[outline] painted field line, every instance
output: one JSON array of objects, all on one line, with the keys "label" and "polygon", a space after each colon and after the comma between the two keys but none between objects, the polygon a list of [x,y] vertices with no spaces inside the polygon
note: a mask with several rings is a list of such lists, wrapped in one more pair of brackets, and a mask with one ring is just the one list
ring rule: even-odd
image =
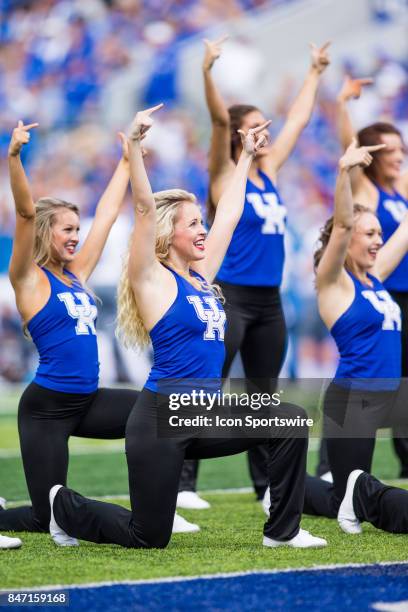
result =
[{"label": "painted field line", "polygon": [[252,575],[271,575],[283,573],[313,572],[351,568],[360,568],[386,566],[401,565],[408,565],[408,558],[407,561],[390,561],[375,563],[361,563],[339,564],[317,565],[309,567],[289,568],[277,569],[251,570],[239,572],[208,574],[189,576],[179,576],[147,579],[114,581],[105,581],[93,583],[73,584],[66,585],[62,584],[40,586],[22,587],[14,589],[7,589],[7,592],[57,590],[89,588],[94,588],[119,585],[138,585],[168,583],[179,582],[189,582],[200,579],[205,580],[212,580],[222,578],[231,578],[242,577]]}]

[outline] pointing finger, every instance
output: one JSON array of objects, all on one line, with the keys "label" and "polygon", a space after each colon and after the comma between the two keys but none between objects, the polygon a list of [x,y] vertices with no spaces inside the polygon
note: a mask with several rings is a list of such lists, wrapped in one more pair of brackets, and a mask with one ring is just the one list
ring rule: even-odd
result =
[{"label": "pointing finger", "polygon": [[258,126],[251,131],[255,134],[256,134],[262,131],[268,127],[272,122],[271,120],[267,120],[266,122],[259,126]]},{"label": "pointing finger", "polygon": [[26,125],[19,126],[21,127],[25,130],[29,130],[35,128],[39,126],[39,124],[40,123],[36,123],[38,122]]},{"label": "pointing finger", "polygon": [[367,146],[366,149],[368,152],[381,150],[382,149],[386,148],[388,146],[385,144],[378,144],[380,145]]},{"label": "pointing finger", "polygon": [[155,112],[163,107],[164,105],[165,104],[161,103],[155,106],[145,110],[144,112],[150,115],[151,113]]},{"label": "pointing finger", "polygon": [[216,45],[222,45],[229,37],[229,35],[225,34],[217,40],[215,42]]}]

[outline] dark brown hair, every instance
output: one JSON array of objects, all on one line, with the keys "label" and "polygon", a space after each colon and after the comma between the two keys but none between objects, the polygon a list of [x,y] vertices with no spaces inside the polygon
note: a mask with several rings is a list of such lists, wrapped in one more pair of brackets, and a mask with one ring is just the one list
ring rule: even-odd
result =
[{"label": "dark brown hair", "polygon": [[[253,105],[237,104],[228,108],[230,133],[230,158],[235,161],[235,158],[237,150],[241,144],[241,139],[238,131],[242,124],[243,117],[252,112],[260,110]],[[206,204],[207,220],[210,225],[213,223],[215,215],[215,206],[211,198],[211,185],[210,185]]]},{"label": "dark brown hair", "polygon": [[[357,135],[359,144],[359,146],[371,146],[380,144],[383,142],[380,136],[387,134],[395,134],[399,136],[403,142],[402,134],[393,124],[385,122],[377,122],[366,127],[359,131]],[[373,157],[373,161],[368,167],[363,169],[363,171],[369,179],[375,182],[378,178],[378,163],[377,152],[370,153]]]},{"label": "dark brown hair", "polygon": [[[321,228],[319,238],[318,240],[320,244],[316,251],[314,253],[314,270],[316,271],[328,244],[332,233],[334,222],[334,218],[332,215],[326,222],[324,226]],[[360,204],[354,204],[353,209],[353,216],[357,217],[362,214],[367,212],[372,214],[376,216],[375,212],[371,209],[367,207]]]}]

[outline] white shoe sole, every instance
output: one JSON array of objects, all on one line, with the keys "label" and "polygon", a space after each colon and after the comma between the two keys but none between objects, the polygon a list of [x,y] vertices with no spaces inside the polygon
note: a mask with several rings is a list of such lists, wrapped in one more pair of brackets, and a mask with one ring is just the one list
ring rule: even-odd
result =
[{"label": "white shoe sole", "polygon": [[187,495],[187,500],[185,495],[182,494],[186,492],[179,492],[177,499],[177,508],[192,510],[202,510],[210,508],[210,504],[205,500],[201,498],[198,494],[194,493],[194,495]]},{"label": "white shoe sole", "polygon": [[340,505],[337,519],[340,527],[346,534],[357,535],[362,533],[362,528],[360,523],[355,514],[353,504],[353,495],[356,481],[363,472],[362,470],[354,470],[349,475],[347,482],[345,495]]},{"label": "white shoe sole", "polygon": [[178,514],[176,512],[175,514],[172,531],[173,534],[182,533],[192,533],[199,532],[200,528],[198,524],[191,523]]},{"label": "white shoe sole", "polygon": [[267,547],[275,548],[279,547],[286,546],[293,548],[322,548],[327,546],[327,541],[323,538],[312,536],[308,531],[300,530],[298,535],[290,540],[286,541],[278,541],[270,538],[264,535],[263,541],[263,545]]},{"label": "white shoe sole", "polygon": [[50,507],[51,511],[51,515],[49,528],[51,536],[54,542],[59,546],[79,546],[79,541],[75,538],[71,537],[62,530],[57,523],[54,516],[53,507],[55,497],[58,492],[63,485],[54,485],[50,490],[49,495]]},{"label": "white shoe sole", "polygon": [[16,549],[21,547],[22,545],[22,541],[18,538],[13,538],[6,536],[1,536],[0,534],[0,549]]}]

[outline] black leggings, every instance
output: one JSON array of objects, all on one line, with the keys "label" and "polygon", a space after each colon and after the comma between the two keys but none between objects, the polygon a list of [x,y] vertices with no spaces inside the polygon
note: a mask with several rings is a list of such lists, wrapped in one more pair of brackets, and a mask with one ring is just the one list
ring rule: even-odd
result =
[{"label": "black leggings", "polygon": [[[408,379],[408,292],[390,292],[393,298],[398,304],[401,310],[402,320],[401,338],[402,346],[401,376]],[[399,428],[392,427],[394,450],[400,462],[400,478],[408,478],[408,439],[405,432],[403,434]],[[329,462],[326,440],[322,438],[320,446],[319,457],[319,462],[315,473],[319,476],[331,470]]]},{"label": "black leggings", "polygon": [[395,392],[369,392],[351,391],[332,383],[326,393],[324,405],[324,432],[329,464],[333,475],[333,484],[324,481],[319,478],[308,476],[306,482],[304,513],[332,518],[337,517],[340,504],[344,496],[348,477],[351,471],[361,468],[365,473],[358,478],[355,489],[354,502],[356,514],[360,521],[368,521],[378,528],[395,533],[408,533],[408,491],[385,485],[370,475],[372,460],[375,444],[375,434],[378,429],[398,420],[398,413],[406,411],[404,397]]},{"label": "black leggings", "polygon": [[[210,439],[193,437],[187,434],[177,438],[159,437],[157,429],[159,416],[168,415],[167,406],[168,399],[144,388],[129,418],[126,430],[126,452],[129,474],[131,511],[119,506],[87,499],[69,489],[62,488],[55,498],[54,507],[56,521],[69,535],[97,543],[115,543],[126,547],[143,548],[163,548],[168,544],[171,534],[177,496],[178,484],[184,458],[191,459],[202,459],[236,454],[262,442],[268,442],[268,470],[271,492],[271,502],[270,517],[264,528],[265,536],[284,541],[298,534],[304,495],[305,466],[307,450],[307,427],[293,429],[286,427],[277,437],[266,440],[244,438]],[[274,409],[274,416],[306,418],[306,413],[299,407],[285,404]]]},{"label": "black leggings", "polygon": [[[402,377],[408,378],[408,292],[402,292],[390,291],[390,294],[400,307],[401,311],[402,319],[401,339],[402,345]],[[400,478],[408,478],[408,440],[406,437],[402,437],[400,432],[397,429],[393,428],[393,444],[395,452],[399,459],[400,463]]]},{"label": "black leggings", "polygon": [[[279,287],[256,287],[235,285],[218,281],[226,301],[224,305],[227,317],[225,340],[226,356],[222,373],[222,378],[227,378],[233,361],[239,350],[241,355],[245,376],[248,382],[248,393],[251,389],[251,381],[255,386],[257,391],[272,393],[275,389],[275,383],[283,364],[287,342],[286,325],[280,297]],[[267,468],[268,448],[263,445],[251,447],[248,452],[249,470],[257,497],[261,500],[268,485]],[[180,487],[186,490],[196,490],[194,477],[198,468],[188,464],[183,469]]]},{"label": "black leggings", "polygon": [[85,438],[118,439],[125,437],[126,422],[140,392],[123,389],[106,389],[102,388],[91,394],[71,394],[54,391],[31,383],[25,390],[20,400],[18,412],[18,424],[22,457],[27,485],[32,505],[6,510],[0,510],[0,530],[48,532],[50,516],[49,501],[48,497],[50,488],[57,483],[66,484],[68,468],[68,440],[71,435]]}]

